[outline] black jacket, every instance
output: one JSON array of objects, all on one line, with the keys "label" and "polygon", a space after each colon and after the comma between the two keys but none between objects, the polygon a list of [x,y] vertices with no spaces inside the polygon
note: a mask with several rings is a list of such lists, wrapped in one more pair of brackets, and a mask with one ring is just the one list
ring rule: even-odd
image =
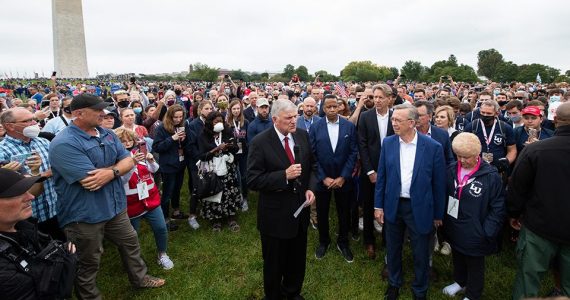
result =
[{"label": "black jacket", "polygon": [[[182,141],[174,141],[172,138],[172,134],[166,131],[162,123],[156,130],[155,137],[152,147],[155,152],[159,153],[159,160],[160,172],[165,173],[176,173],[185,167],[185,162],[180,162],[179,157],[179,148],[184,151],[187,147],[188,139],[188,128],[186,128],[186,138]],[[189,158],[186,157],[185,160]]]},{"label": "black jacket", "polygon": [[[496,238],[501,228],[505,214],[504,201],[504,197],[501,179],[496,169],[492,166],[485,162],[481,161],[481,165],[479,169],[470,179],[471,182],[465,185],[459,198],[459,210],[457,220],[445,212],[444,223],[444,229],[452,249],[469,256],[482,256],[491,254],[497,251],[497,245]],[[454,163],[448,167],[447,192],[448,196],[452,196],[457,198],[456,191],[455,184],[457,179],[457,163]],[[449,198],[445,206],[447,211]]]},{"label": "black jacket", "polygon": [[[362,167],[362,174],[366,175],[367,172],[372,171],[378,171],[378,164],[380,156],[381,148],[380,134],[376,115],[376,109],[371,109],[361,113],[358,122],[357,130],[358,134],[359,151]],[[394,134],[394,131],[390,120],[393,111],[389,110],[387,134],[385,136],[390,136]]]},{"label": "black jacket", "polygon": [[558,127],[553,137],[533,143],[524,147],[522,152],[517,159],[509,184],[507,203],[508,212],[511,218],[518,218],[522,216],[522,224],[533,232],[547,239],[561,243],[570,244],[570,219],[568,215],[570,211],[570,204],[567,184],[570,172],[570,125]]}]

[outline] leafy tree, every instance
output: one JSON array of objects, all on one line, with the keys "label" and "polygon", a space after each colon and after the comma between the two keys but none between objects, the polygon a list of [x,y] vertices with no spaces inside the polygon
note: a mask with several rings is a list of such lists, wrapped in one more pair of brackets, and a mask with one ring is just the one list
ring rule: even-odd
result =
[{"label": "leafy tree", "polygon": [[492,48],[487,50],[482,50],[478,52],[478,69],[477,73],[480,75],[485,76],[490,79],[495,80],[496,70],[499,65],[504,62],[503,57],[498,51]]},{"label": "leafy tree", "polygon": [[229,73],[231,74],[229,74],[233,81],[234,80],[239,80],[248,81],[252,80],[249,78],[252,77],[240,69],[236,70],[234,70]]},{"label": "leafy tree", "polygon": [[359,81],[357,82],[374,81],[386,80],[391,77],[391,72],[389,68],[382,66],[382,67],[372,63],[371,61],[353,61],[348,64],[341,72],[341,78],[345,81]]},{"label": "leafy tree", "polygon": [[424,70],[424,67],[419,63],[421,62],[408,60],[404,64],[401,70],[401,74],[405,76],[407,80],[418,81],[421,77]]},{"label": "leafy tree", "polygon": [[543,83],[549,83],[554,82],[555,78],[557,78],[560,74],[560,70],[545,65],[533,63],[535,64],[529,64],[521,65],[519,69],[519,73],[517,77],[517,81],[524,82],[532,82],[536,81],[537,74],[540,74]]},{"label": "leafy tree", "polygon": [[[299,77],[301,81],[307,81],[311,80],[311,76],[309,75],[308,70],[305,66],[301,65],[300,66],[296,68],[294,74],[297,74]],[[291,78],[290,76],[289,78]]]},{"label": "leafy tree", "polygon": [[503,62],[498,65],[496,69],[496,73],[493,79],[494,81],[501,82],[509,82],[514,81],[517,79],[519,71],[519,66],[510,61],[507,62]]},{"label": "leafy tree", "polygon": [[318,74],[320,81],[325,82],[338,81],[339,79],[339,77],[332,74],[330,74],[326,71],[322,70],[315,72],[315,78]]},{"label": "leafy tree", "polygon": [[192,66],[194,67],[192,73],[188,74],[187,79],[191,80],[212,81],[216,81],[219,73],[218,70],[219,69],[211,68],[205,64],[197,63]]},{"label": "leafy tree", "polygon": [[295,73],[295,67],[293,65],[289,64],[287,64],[284,69],[282,74],[281,74],[284,78],[288,78],[290,79]]},{"label": "leafy tree", "polygon": [[390,79],[394,79],[398,77],[399,75],[399,70],[395,67],[391,67],[389,68],[391,73],[390,78]]}]

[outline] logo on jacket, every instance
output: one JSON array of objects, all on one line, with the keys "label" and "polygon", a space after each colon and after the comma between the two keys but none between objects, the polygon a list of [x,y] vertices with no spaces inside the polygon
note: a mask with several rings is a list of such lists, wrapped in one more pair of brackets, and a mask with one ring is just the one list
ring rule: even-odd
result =
[{"label": "logo on jacket", "polygon": [[498,134],[494,136],[493,140],[496,145],[501,145],[503,141],[503,138],[501,134]]},{"label": "logo on jacket", "polygon": [[480,197],[482,194],[482,183],[476,180],[472,182],[469,188],[469,194],[474,197]]}]

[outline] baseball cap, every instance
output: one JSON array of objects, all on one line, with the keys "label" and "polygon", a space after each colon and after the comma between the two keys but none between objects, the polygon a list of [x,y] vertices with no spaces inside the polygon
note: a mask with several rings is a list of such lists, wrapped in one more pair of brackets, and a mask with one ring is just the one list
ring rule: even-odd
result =
[{"label": "baseball cap", "polygon": [[70,105],[72,111],[79,109],[85,108],[89,108],[97,110],[101,110],[107,108],[110,103],[104,102],[102,98],[88,93],[84,93],[74,97]]},{"label": "baseball cap", "polygon": [[522,110],[522,115],[528,114],[536,116],[541,116],[542,114],[542,113],[539,107],[535,106],[528,106]]},{"label": "baseball cap", "polygon": [[116,117],[118,115],[113,111],[109,111],[111,110],[104,109],[103,111],[105,115],[112,115]]},{"label": "baseball cap", "polygon": [[34,183],[40,182],[46,179],[45,177],[36,176],[30,177],[25,177],[18,173],[7,169],[0,169],[0,198],[9,198],[19,196],[27,192],[31,188]]},{"label": "baseball cap", "polygon": [[269,106],[269,102],[268,99],[264,98],[260,98],[258,99],[257,100],[256,104],[258,107],[265,106]]}]

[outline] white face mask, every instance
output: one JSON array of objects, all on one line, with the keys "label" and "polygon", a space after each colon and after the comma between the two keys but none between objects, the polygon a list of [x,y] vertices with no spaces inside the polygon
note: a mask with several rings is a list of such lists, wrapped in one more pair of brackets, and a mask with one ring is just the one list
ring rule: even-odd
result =
[{"label": "white face mask", "polygon": [[218,133],[223,131],[224,130],[224,126],[223,123],[218,123],[214,125],[213,130],[214,132]]},{"label": "white face mask", "polygon": [[33,125],[25,127],[22,132],[23,135],[29,138],[36,138],[38,137],[41,130],[39,126],[39,125],[35,124],[37,125]]}]

